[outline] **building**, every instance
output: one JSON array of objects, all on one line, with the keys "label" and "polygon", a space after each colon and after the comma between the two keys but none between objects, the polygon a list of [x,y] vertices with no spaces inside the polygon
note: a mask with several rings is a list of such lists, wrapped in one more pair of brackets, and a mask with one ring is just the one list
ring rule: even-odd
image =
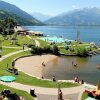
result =
[{"label": "building", "polygon": [[17,32],[19,33],[17,34],[28,35],[28,31],[27,33],[28,30],[23,27],[19,25],[18,24],[15,28],[14,26],[14,31]]}]

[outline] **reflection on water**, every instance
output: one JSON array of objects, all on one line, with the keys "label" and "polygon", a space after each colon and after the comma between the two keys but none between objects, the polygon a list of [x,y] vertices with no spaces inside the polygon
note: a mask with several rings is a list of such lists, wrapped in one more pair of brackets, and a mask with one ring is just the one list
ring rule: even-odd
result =
[{"label": "reflection on water", "polygon": [[[75,76],[79,76],[79,78],[85,80],[85,81],[90,83],[95,84],[99,81],[97,80],[100,80],[100,69],[97,69],[96,66],[99,62],[100,64],[100,55],[96,56],[84,58],[76,57],[59,57],[51,62],[47,64],[44,70],[44,76],[45,78],[49,78],[51,79],[54,74],[56,77],[56,79],[65,80],[70,79],[74,79]],[[79,67],[75,68],[72,66],[72,62],[74,62]]]}]

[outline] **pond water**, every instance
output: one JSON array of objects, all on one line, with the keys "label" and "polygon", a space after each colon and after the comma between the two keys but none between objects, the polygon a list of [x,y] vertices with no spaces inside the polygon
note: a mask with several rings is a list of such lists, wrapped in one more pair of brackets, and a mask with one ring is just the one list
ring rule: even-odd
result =
[{"label": "pond water", "polygon": [[[84,58],[76,57],[59,57],[46,65],[46,66],[43,73],[44,73],[44,77],[47,78],[52,79],[52,76],[55,75],[56,79],[63,80],[67,80],[74,79],[75,76],[77,76],[81,79],[82,79],[87,82],[90,83],[95,84],[99,81],[97,80],[100,80],[100,69],[96,69],[98,68],[96,67],[99,62],[100,64],[100,55],[96,56]],[[76,65],[77,63],[77,68],[73,67],[72,63],[73,61]]]}]

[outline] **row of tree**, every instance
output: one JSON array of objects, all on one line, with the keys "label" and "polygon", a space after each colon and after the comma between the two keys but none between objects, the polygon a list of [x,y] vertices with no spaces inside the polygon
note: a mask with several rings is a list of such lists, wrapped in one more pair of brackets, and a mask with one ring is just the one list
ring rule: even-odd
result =
[{"label": "row of tree", "polygon": [[34,44],[32,47],[31,45],[31,53],[34,54],[38,54],[47,53],[51,53],[57,55],[59,55],[59,50],[57,46],[55,45],[52,46],[48,45],[43,48],[35,46]]},{"label": "row of tree", "polygon": [[6,37],[7,35],[11,35],[14,34],[14,27],[18,25],[17,24],[16,21],[12,18],[9,17],[4,20],[0,20],[0,34]]}]

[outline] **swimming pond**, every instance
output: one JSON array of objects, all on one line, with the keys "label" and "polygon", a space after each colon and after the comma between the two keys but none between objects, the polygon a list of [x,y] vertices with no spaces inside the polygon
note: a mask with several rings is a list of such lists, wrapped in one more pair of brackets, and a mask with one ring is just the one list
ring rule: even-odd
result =
[{"label": "swimming pond", "polygon": [[39,38],[45,41],[46,41],[53,43],[52,42],[58,43],[62,43],[66,41],[73,41],[71,40],[65,39],[61,37],[57,37],[55,36],[53,37],[50,36],[46,37],[41,37]]}]

